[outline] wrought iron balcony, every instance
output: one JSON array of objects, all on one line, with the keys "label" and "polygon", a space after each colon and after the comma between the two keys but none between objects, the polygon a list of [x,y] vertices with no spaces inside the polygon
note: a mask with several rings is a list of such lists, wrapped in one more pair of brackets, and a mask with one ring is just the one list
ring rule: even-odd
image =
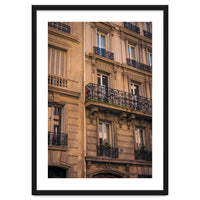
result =
[{"label": "wrought iron balcony", "polygon": [[136,26],[130,23],[126,22],[124,22],[124,27],[131,31],[135,32],[139,34],[140,34],[140,30],[139,27]]},{"label": "wrought iron balcony", "polygon": [[152,39],[152,33],[149,32],[145,30],[143,30],[144,36],[150,39]]},{"label": "wrought iron balcony", "polygon": [[144,150],[135,150],[135,160],[141,160],[152,161],[152,152],[151,152]]},{"label": "wrought iron balcony", "polygon": [[89,83],[85,88],[86,101],[92,100],[109,104],[120,106],[134,110],[136,110],[148,113],[152,113],[152,100],[148,98],[141,96],[133,95],[130,93],[107,87],[107,88],[104,86],[97,86],[99,85],[93,83]]},{"label": "wrought iron balcony", "polygon": [[107,157],[118,158],[119,156],[118,148],[113,147],[101,146],[97,146],[97,156],[103,156]]},{"label": "wrought iron balcony", "polygon": [[48,145],[51,146],[59,146],[64,147],[68,145],[68,135],[66,133],[62,133],[48,132]]},{"label": "wrought iron balcony", "polygon": [[95,45],[94,50],[94,54],[104,57],[109,59],[114,60],[114,53],[108,51],[102,48],[96,47]]},{"label": "wrought iron balcony", "polygon": [[48,26],[56,29],[64,32],[70,34],[70,30],[71,32],[70,28],[71,30],[70,26],[67,25],[63,23],[59,22],[48,22]]},{"label": "wrought iron balcony", "polygon": [[152,73],[152,66],[147,65],[143,64],[131,59],[127,58],[127,65],[128,65],[141,70]]}]

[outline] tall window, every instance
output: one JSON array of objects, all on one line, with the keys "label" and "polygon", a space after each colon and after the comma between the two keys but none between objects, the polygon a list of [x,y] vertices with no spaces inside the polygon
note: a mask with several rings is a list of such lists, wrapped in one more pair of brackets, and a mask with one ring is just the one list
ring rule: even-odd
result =
[{"label": "tall window", "polygon": [[128,56],[129,60],[136,60],[136,47],[132,45],[128,44]]},{"label": "tall window", "polygon": [[50,47],[49,45],[48,50],[48,73],[53,74],[60,76],[64,76],[65,74],[65,66],[66,60],[65,62],[66,56],[66,51],[53,47]]},{"label": "tall window", "polygon": [[152,31],[151,22],[146,22],[146,31],[147,31],[151,33]]},{"label": "tall window", "polygon": [[97,76],[98,94],[98,98],[102,99],[104,101],[107,96],[108,92],[108,76],[104,74],[100,73],[98,73]]},{"label": "tall window", "polygon": [[148,64],[151,66],[152,66],[152,53],[149,49],[147,53]]},{"label": "tall window", "polygon": [[58,146],[62,145],[61,144],[61,140],[64,138],[61,138],[61,115],[62,109],[61,105],[48,104],[48,141],[49,145]]},{"label": "tall window", "polygon": [[131,79],[131,94],[134,95],[139,96],[139,88],[138,84],[134,83],[133,79],[132,81]]},{"label": "tall window", "polygon": [[96,40],[97,44],[97,55],[99,55],[105,57],[106,57],[106,51],[105,53],[106,47],[106,35],[100,32],[97,32],[97,37],[96,38],[97,42]]},{"label": "tall window", "polygon": [[101,122],[100,120],[99,125],[99,145],[112,146],[111,133],[111,124],[106,122]]},{"label": "tall window", "polygon": [[135,136],[136,146],[136,150],[144,150],[145,148],[145,143],[146,145],[145,140],[145,132],[144,128],[138,127],[136,128],[135,129]]},{"label": "tall window", "polygon": [[106,35],[102,33],[98,32],[97,33],[97,47],[98,47],[102,49],[106,49]]}]

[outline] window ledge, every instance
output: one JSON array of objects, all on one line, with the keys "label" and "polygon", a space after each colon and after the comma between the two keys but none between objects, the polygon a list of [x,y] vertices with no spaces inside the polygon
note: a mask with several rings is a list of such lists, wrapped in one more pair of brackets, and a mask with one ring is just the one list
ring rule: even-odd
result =
[{"label": "window ledge", "polygon": [[68,149],[68,148],[66,145],[65,147],[61,146],[53,146],[49,145],[48,148],[48,150],[63,151],[67,151]]},{"label": "window ledge", "polygon": [[66,33],[55,29],[51,27],[48,27],[48,33],[64,39],[68,40],[77,44],[81,43],[80,42],[80,40],[75,36],[74,36],[71,34]]}]

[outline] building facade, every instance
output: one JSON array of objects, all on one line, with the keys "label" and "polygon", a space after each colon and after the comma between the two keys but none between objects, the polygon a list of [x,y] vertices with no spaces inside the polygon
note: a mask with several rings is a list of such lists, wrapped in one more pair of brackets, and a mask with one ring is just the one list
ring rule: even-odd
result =
[{"label": "building facade", "polygon": [[49,22],[48,27],[48,157],[48,172],[49,178],[57,177],[80,178],[148,178],[152,177],[152,32],[152,24],[147,22],[63,22]]}]

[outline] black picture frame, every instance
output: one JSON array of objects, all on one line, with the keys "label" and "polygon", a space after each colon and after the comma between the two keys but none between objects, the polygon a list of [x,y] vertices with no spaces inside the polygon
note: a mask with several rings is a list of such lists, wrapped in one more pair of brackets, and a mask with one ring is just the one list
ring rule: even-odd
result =
[{"label": "black picture frame", "polygon": [[[32,195],[168,195],[168,5],[32,5]],[[164,108],[163,125],[164,123],[163,130],[163,186],[163,190],[99,190],[38,190],[37,187],[37,124],[37,75],[36,77],[37,71],[37,11],[41,11],[45,11],[82,10],[123,10],[125,11],[130,10],[141,11],[139,10],[150,11],[154,10],[157,11],[163,11],[163,48],[164,55],[163,56],[163,64],[164,68],[163,72],[164,88],[163,87],[164,92],[163,96],[164,102],[163,101]]]}]

